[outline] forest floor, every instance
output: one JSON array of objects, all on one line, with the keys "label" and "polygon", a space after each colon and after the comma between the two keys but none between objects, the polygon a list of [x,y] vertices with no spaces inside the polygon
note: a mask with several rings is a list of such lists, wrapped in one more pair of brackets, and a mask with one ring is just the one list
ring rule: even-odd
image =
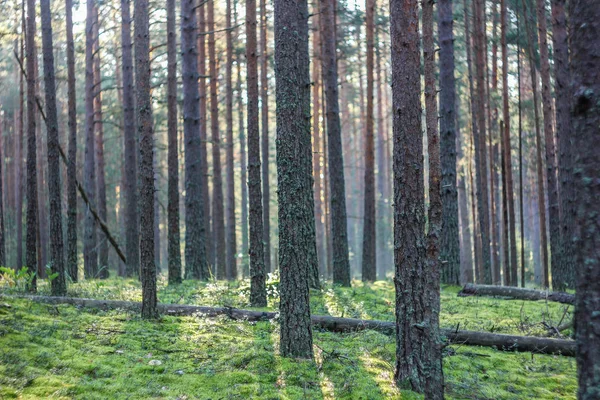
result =
[{"label": "forest floor", "polygon": [[[251,323],[231,320],[226,317],[206,318],[201,315],[186,317],[164,317],[158,322],[148,322],[129,311],[82,309],[67,305],[46,305],[3,295],[0,299],[0,399],[18,398],[23,399],[149,399],[374,399],[393,398],[406,400],[423,398],[413,393],[399,389],[393,384],[395,349],[395,338],[371,331],[343,334],[314,330],[315,363],[281,358],[278,349],[278,324],[274,322]],[[575,358],[499,351],[491,348],[451,345],[444,349],[444,370],[447,399],[575,399],[577,386]],[[544,323],[555,326],[563,317],[570,318],[572,313],[561,304],[476,297],[457,298],[458,287],[442,287],[441,327],[526,335],[543,336],[548,333]],[[313,314],[386,320],[394,320],[394,283],[379,281],[369,285],[355,280],[351,289],[325,285],[324,290],[311,292],[311,309]],[[249,281],[204,283],[188,281],[170,288],[161,277],[158,296],[159,302],[248,308]],[[88,281],[69,285],[69,296],[115,300],[142,300],[138,281],[114,278],[103,281]],[[269,309],[276,309],[278,300],[276,279],[269,280]],[[47,284],[41,283],[40,294],[47,294]],[[0,292],[10,294],[17,289],[4,287]]]}]

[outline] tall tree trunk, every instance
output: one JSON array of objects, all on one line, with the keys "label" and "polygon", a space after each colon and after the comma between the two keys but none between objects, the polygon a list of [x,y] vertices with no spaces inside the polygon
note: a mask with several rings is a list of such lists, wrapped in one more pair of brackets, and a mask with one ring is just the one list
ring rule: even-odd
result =
[{"label": "tall tree trunk", "polygon": [[[440,246],[443,221],[442,176],[440,149],[440,137],[438,129],[438,116],[435,65],[434,24],[434,0],[424,0],[422,5],[424,76],[425,92],[426,119],[429,165],[429,190],[428,231],[426,239],[426,251],[425,270],[417,281],[416,288],[421,291],[420,295],[426,298],[421,306],[417,306],[417,325],[422,321],[426,324],[425,333],[420,343],[425,349],[421,357],[425,372],[422,377],[422,382],[426,399],[434,400],[444,400],[444,385],[442,365],[442,343],[439,325],[440,301],[440,285],[441,269]],[[411,103],[406,103],[410,108],[415,106]],[[418,48],[418,32],[417,34],[417,50]],[[419,128],[415,133],[421,133]],[[416,265],[414,271],[419,271]],[[418,294],[412,293],[413,297]]]},{"label": "tall tree trunk", "polygon": [[[96,209],[96,163],[94,125],[94,52],[94,14],[95,0],[90,0],[87,4],[85,65],[86,72],[85,77],[85,103],[86,117],[85,121],[86,133],[84,172],[84,187],[92,206]],[[97,238],[95,221],[91,212],[88,208],[85,213],[84,228],[84,270],[86,279],[92,279],[97,277],[98,267]]]},{"label": "tall tree trunk", "polygon": [[[36,82],[35,65],[36,53],[35,40],[36,30],[35,19],[36,15],[35,8],[35,0],[27,0],[27,19],[26,42],[27,61],[26,65],[27,79],[27,199],[26,222],[26,254],[25,265],[30,272],[36,272],[37,268],[37,236],[36,238],[38,212],[37,203],[36,138]],[[37,289],[37,276],[34,275],[28,289],[34,293]]]},{"label": "tall tree trunk", "polygon": [[[331,225],[333,272],[333,282],[340,285],[349,287],[351,283],[348,253],[344,166],[342,146],[339,101],[335,27],[336,21],[334,12],[335,0],[320,0],[320,6],[322,17],[322,38],[323,54],[322,70],[326,101],[328,166],[330,189]],[[369,280],[374,280],[377,276],[369,275]],[[374,242],[373,244],[373,256],[375,256]],[[373,230],[375,221],[373,218]]]},{"label": "tall tree trunk", "polygon": [[266,6],[266,0],[260,0],[260,90],[261,112],[261,131],[262,173],[262,192],[263,214],[263,231],[265,272],[269,272],[273,271],[271,264],[270,218],[270,194],[269,171],[269,128],[268,99],[268,59],[267,36],[268,30]]},{"label": "tall tree trunk", "polygon": [[387,182],[388,178],[386,166],[387,161],[385,151],[387,144],[384,135],[383,100],[383,92],[386,84],[382,80],[382,62],[381,39],[380,29],[375,29],[375,60],[377,96],[376,102],[377,106],[377,132],[376,152],[377,168],[377,200],[376,209],[377,245],[376,254],[377,278],[384,281],[386,273],[385,269],[387,264],[386,256],[388,252],[387,243],[388,239],[389,215],[387,214],[389,207],[388,203],[389,195],[387,191],[388,186]]},{"label": "tall tree trunk", "polygon": [[123,81],[123,109],[124,151],[124,180],[125,184],[123,192],[125,207],[124,213],[126,230],[125,241],[127,263],[126,268],[126,277],[138,276],[140,272],[140,239],[137,186],[138,172],[136,142],[136,122],[134,110],[134,86],[131,32],[130,0],[121,0],[121,9],[122,17],[121,34]]},{"label": "tall tree trunk", "polygon": [[[241,68],[242,58],[246,55],[238,53],[236,58],[237,70],[237,79],[236,83],[238,115],[238,131],[240,146],[240,173],[241,213],[241,225],[242,247],[241,251],[242,257],[242,273],[243,277],[249,277],[248,246],[248,202],[247,167],[246,138],[244,128],[244,115]],[[238,25],[238,18],[237,7],[234,7],[234,25]]]},{"label": "tall tree trunk", "polygon": [[553,288],[560,291],[564,291],[568,288],[574,288],[575,284],[574,280],[575,270],[569,241],[573,234],[574,210],[571,185],[572,163],[570,146],[571,146],[570,102],[571,96],[569,88],[569,52],[565,11],[565,0],[551,0],[553,28],[552,34],[555,83],[556,133],[558,156],[558,184],[560,195],[560,246],[557,254],[553,252],[552,278]]},{"label": "tall tree trunk", "polygon": [[364,215],[363,238],[362,267],[362,281],[372,281],[376,280],[376,228],[374,174],[374,111],[373,107],[374,99],[374,26],[375,0],[366,0],[366,34],[367,50],[366,55],[367,77],[367,94],[366,117],[365,142],[364,189]]},{"label": "tall tree trunk", "polygon": [[560,196],[558,190],[556,157],[555,150],[555,142],[553,122],[554,117],[552,107],[553,100],[551,94],[550,71],[547,32],[546,10],[544,0],[536,0],[537,10],[538,32],[538,39],[540,59],[540,72],[542,85],[541,89],[545,142],[545,154],[547,186],[548,206],[548,215],[551,259],[551,264],[550,268],[553,273],[558,264],[561,263],[560,240],[560,219],[559,208]]},{"label": "tall tree trunk", "polygon": [[207,5],[208,9],[207,21],[208,23],[208,46],[210,69],[210,103],[211,125],[212,149],[213,173],[213,235],[215,242],[215,270],[217,279],[224,279],[227,277],[225,260],[226,256],[225,241],[224,216],[223,191],[223,185],[221,165],[221,137],[219,128],[218,101],[217,93],[218,78],[217,59],[215,43],[215,28],[214,5],[214,1],[209,1]]},{"label": "tall tree trunk", "polygon": [[[519,206],[520,212],[521,242],[521,266],[520,271],[521,283],[521,287],[525,287],[525,234],[524,219],[523,170],[522,147],[523,142],[522,121],[521,77],[521,70],[522,66],[521,61],[521,48],[518,42],[517,45],[517,56],[518,106],[518,131],[519,143],[518,147],[519,161]],[[520,37],[519,1],[517,2],[516,13],[517,37]]]},{"label": "tall tree trunk", "polygon": [[237,279],[237,256],[235,204],[234,169],[233,117],[233,88],[232,84],[233,64],[232,10],[231,4],[232,0],[226,0],[226,49],[227,47],[226,77],[226,164],[227,168],[226,173],[227,196],[226,201],[226,274],[228,280],[233,280]]},{"label": "tall tree trunk", "polygon": [[[510,262],[510,286],[518,286],[518,275],[517,256],[515,212],[511,154],[510,125],[509,98],[508,89],[508,50],[507,43],[508,17],[506,0],[501,0],[501,40],[502,62],[503,109],[504,131],[502,132],[503,138],[503,149],[505,164],[505,171],[507,203],[509,218]],[[504,245],[508,247],[509,243],[505,241]],[[508,258],[504,262],[509,263]]]},{"label": "tall tree trunk", "polygon": [[199,129],[200,133],[200,174],[202,178],[200,183],[202,200],[202,208],[204,212],[204,239],[206,255],[208,258],[207,265],[212,265],[214,262],[214,239],[211,228],[211,206],[209,190],[208,156],[207,147],[208,140],[207,129],[207,109],[206,58],[206,33],[205,2],[200,0],[198,8],[198,40],[197,44],[198,52],[198,73],[200,77],[198,84],[199,98],[200,125]]},{"label": "tall tree trunk", "polygon": [[[50,212],[50,266],[52,273],[57,275],[51,281],[51,292],[53,296],[66,296],[66,283],[63,248],[61,188],[59,150],[58,117],[56,102],[56,93],[52,30],[52,20],[50,8],[50,0],[41,0],[41,12],[45,93],[47,140],[48,146],[48,181]],[[2,222],[1,211],[1,202],[0,205],[0,223]],[[3,243],[1,243],[0,253],[3,252]],[[0,259],[4,255],[0,254]]]},{"label": "tall tree trunk", "polygon": [[[24,77],[23,73],[19,68],[19,88],[18,127],[17,138],[15,142],[15,156],[16,160],[15,181],[15,197],[16,243],[16,268],[20,269],[24,266],[23,261],[23,182],[23,169],[24,165],[23,161],[24,145],[24,102],[25,98]],[[23,63],[25,53],[24,44],[24,38],[26,29],[25,22],[25,4],[23,0],[21,15],[22,33],[19,42],[19,58]],[[26,212],[29,212],[27,207]]]},{"label": "tall tree trunk", "polygon": [[571,88],[572,96],[571,120],[573,142],[571,150],[575,169],[572,175],[574,194],[573,198],[577,199],[576,230],[575,235],[570,238],[577,267],[577,291],[575,318],[576,339],[578,346],[577,360],[579,385],[578,398],[582,400],[591,400],[597,398],[600,392],[600,322],[597,315],[600,303],[600,237],[597,233],[600,229],[600,205],[597,200],[600,195],[600,185],[598,181],[598,173],[600,166],[598,151],[600,144],[600,42],[597,37],[600,30],[600,8],[595,1],[581,0],[571,0],[569,10],[571,21]]},{"label": "tall tree trunk", "polygon": [[257,40],[256,0],[246,0],[246,36],[247,84],[248,99],[247,106],[248,154],[248,182],[249,206],[250,245],[249,249],[251,289],[250,300],[253,306],[262,307],[266,306],[267,302],[265,282],[266,274],[264,258],[263,229],[263,207],[261,188],[260,135],[259,137],[258,78],[257,53]]},{"label": "tall tree trunk", "polygon": [[309,272],[318,267],[316,255],[311,154],[309,55],[308,44],[308,9],[306,0],[289,1],[274,0],[275,28],[275,54],[277,145],[277,161],[279,205],[279,225],[280,303],[280,351],[284,357],[313,358],[312,329],[310,321]]},{"label": "tall tree trunk", "polygon": [[453,11],[452,0],[440,0],[438,10],[438,29],[440,48],[439,68],[440,72],[439,78],[440,94],[440,139],[442,171],[442,202],[443,206],[440,256],[442,261],[442,282],[455,285],[460,283],[460,250],[459,235],[458,202],[456,156],[456,96],[454,72],[455,66],[454,56]]},{"label": "tall tree trunk", "polygon": [[317,253],[320,275],[327,276],[326,270],[330,267],[327,263],[327,254],[324,236],[325,225],[323,216],[324,212],[324,208],[322,202],[323,182],[321,178],[321,161],[323,157],[321,138],[321,92],[323,89],[321,70],[323,66],[321,38],[324,26],[321,22],[321,12],[318,6],[322,5],[324,0],[313,6],[313,47],[312,74],[312,101],[313,107],[312,111],[313,121],[313,165],[315,209],[315,223],[317,247]]},{"label": "tall tree trunk", "polygon": [[[106,188],[105,171],[104,148],[104,131],[103,126],[101,74],[100,65],[100,54],[98,5],[96,4],[94,8],[94,69],[93,73],[94,79],[94,122],[96,135],[95,136],[96,166],[97,177],[98,215],[103,221],[107,222],[107,209]],[[109,274],[108,267],[108,242],[102,230],[98,228],[98,260],[99,266],[98,277],[104,279],[108,278]]]},{"label": "tall tree trunk", "polygon": [[185,153],[185,185],[186,189],[185,204],[186,233],[185,258],[185,279],[197,279],[208,280],[210,275],[208,267],[206,249],[204,215],[202,188],[202,180],[209,178],[201,174],[202,157],[201,150],[200,121],[198,77],[198,57],[196,51],[196,37],[197,33],[195,8],[196,0],[183,0],[181,4],[181,38],[182,60],[183,100],[183,118]]},{"label": "tall tree trunk", "polygon": [[[504,266],[503,270],[504,278],[504,285],[509,286],[515,286],[514,281],[516,278],[513,273],[509,260],[510,260],[509,250],[509,232],[508,203],[507,162],[507,152],[509,156],[510,149],[506,149],[507,146],[504,131],[505,130],[504,121],[501,121],[502,140],[500,141],[501,145],[501,165],[502,187],[502,225],[503,241],[504,245],[502,249],[503,250]],[[502,0],[503,6],[506,1]]]},{"label": "tall tree trunk", "polygon": [[156,270],[154,252],[154,170],[153,166],[154,154],[154,142],[152,108],[150,92],[151,88],[150,81],[151,71],[149,53],[150,43],[149,20],[149,9],[148,0],[135,0],[135,69],[137,120],[137,124],[140,141],[140,194],[139,198],[140,220],[140,275],[142,286],[142,307],[141,314],[143,318],[158,318],[156,282]]},{"label": "tall tree trunk", "polygon": [[76,88],[75,65],[75,54],[73,32],[72,9],[73,7],[72,0],[66,0],[65,10],[66,16],[67,51],[68,99],[68,123],[69,131],[68,154],[69,163],[67,166],[67,262],[67,268],[70,279],[74,282],[78,282],[78,261],[77,238],[77,189],[76,185],[77,169],[77,123]]},{"label": "tall tree trunk", "polygon": [[[432,280],[435,274],[428,270],[425,237],[425,218],[423,160],[423,141],[421,126],[420,48],[418,14],[418,2],[414,0],[391,0],[390,5],[392,60],[392,70],[394,146],[394,227],[396,310],[396,363],[395,380],[399,387],[421,392],[426,389],[426,381],[441,378],[435,371],[442,373],[434,355],[440,353],[439,338],[437,334],[435,311],[436,296]],[[435,390],[427,394],[434,396]],[[439,379],[438,386],[443,382]]]},{"label": "tall tree trunk", "polygon": [[176,9],[175,0],[167,0],[167,52],[168,62],[167,81],[168,147],[168,274],[169,284],[179,284],[182,280],[179,215],[179,174],[178,139],[177,80],[177,60],[176,25]]},{"label": "tall tree trunk", "polygon": [[[473,283],[473,268],[474,262],[472,250],[472,237],[469,222],[468,194],[467,189],[467,174],[469,174],[468,159],[463,152],[463,141],[466,136],[462,133],[457,124],[456,131],[457,142],[456,146],[457,154],[457,159],[461,161],[461,170],[458,177],[458,184],[457,186],[458,192],[460,239],[461,250],[460,251],[460,284]],[[454,109],[457,111],[456,116],[456,122],[460,121],[458,114],[458,109]]]},{"label": "tall tree trunk", "polygon": [[[46,267],[48,264],[47,254],[49,237],[48,232],[48,195],[46,192],[46,180],[45,176],[46,170],[44,159],[47,155],[47,144],[42,134],[41,114],[36,107],[35,119],[36,117],[36,135],[38,146],[38,150],[36,155],[37,181],[38,222],[36,236],[37,234],[37,269],[38,277],[42,278],[46,278]],[[37,57],[35,61],[36,87],[36,98],[41,98],[41,75],[39,71],[39,62]]]},{"label": "tall tree trunk", "polygon": [[529,61],[532,85],[533,97],[534,117],[536,136],[536,146],[537,152],[536,156],[537,176],[538,200],[540,231],[541,253],[541,285],[546,288],[549,287],[548,266],[548,251],[546,225],[546,214],[544,184],[542,154],[542,142],[539,119],[538,81],[534,58],[534,32],[528,17],[527,6],[525,0],[522,1],[525,18]]},{"label": "tall tree trunk", "polygon": [[489,236],[490,230],[486,158],[486,142],[485,101],[486,97],[485,72],[485,63],[486,55],[484,47],[486,38],[484,22],[483,23],[485,11],[483,0],[473,0],[474,24],[474,51],[475,55],[476,85],[475,101],[477,124],[477,129],[474,133],[477,189],[477,211],[480,229],[483,282],[487,284],[492,283],[490,242]]}]

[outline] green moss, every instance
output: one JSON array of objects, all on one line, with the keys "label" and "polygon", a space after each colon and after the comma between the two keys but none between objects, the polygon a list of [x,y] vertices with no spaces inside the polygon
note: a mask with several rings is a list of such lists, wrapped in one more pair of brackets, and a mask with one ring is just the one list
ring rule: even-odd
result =
[{"label": "green moss", "polygon": [[[274,322],[248,323],[230,320],[225,317],[210,319],[199,317],[164,317],[158,322],[143,321],[137,314],[117,311],[82,310],[66,305],[52,306],[4,297],[1,301],[12,307],[1,307],[0,318],[0,398],[158,399],[249,399],[329,399],[421,399],[419,395],[398,389],[393,383],[395,343],[393,338],[372,331],[344,334],[314,331],[315,362],[285,359],[278,352],[278,324]],[[493,349],[462,346],[453,346],[445,351],[444,367],[447,399],[574,399],[576,391],[576,367],[574,358],[501,352]],[[458,298],[456,287],[444,287],[442,294],[441,326],[519,334],[544,334],[543,320],[555,325],[563,316],[564,306],[555,303],[513,301],[487,298]],[[378,282],[368,285],[354,281],[351,289],[326,285],[323,290],[311,292],[311,306],[314,314],[394,320],[394,289],[392,283]],[[159,298],[161,302],[248,307],[247,283],[207,283],[191,282],[169,287],[162,279],[159,285]],[[96,298],[138,300],[141,294],[139,283],[132,280],[111,279],[106,281],[82,282],[71,286],[69,295]],[[272,279],[268,309],[277,308],[277,282]]]}]

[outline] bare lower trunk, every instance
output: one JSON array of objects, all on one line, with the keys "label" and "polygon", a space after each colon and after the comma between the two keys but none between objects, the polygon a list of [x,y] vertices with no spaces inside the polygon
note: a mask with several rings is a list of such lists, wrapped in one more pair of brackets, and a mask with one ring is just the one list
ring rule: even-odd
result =
[{"label": "bare lower trunk", "polygon": [[264,307],[267,303],[266,289],[265,285],[266,273],[264,260],[263,227],[263,207],[261,188],[261,174],[258,99],[259,101],[258,84],[257,51],[256,30],[257,26],[256,13],[256,0],[246,0],[246,46],[248,103],[247,107],[248,149],[248,182],[249,204],[250,248],[249,246],[251,290],[250,299],[252,306]]},{"label": "bare lower trunk", "polygon": [[260,86],[261,116],[261,152],[262,160],[261,169],[263,216],[264,265],[266,273],[275,271],[271,265],[270,215],[269,153],[269,129],[268,84],[268,61],[267,38],[268,29],[266,7],[266,0],[260,0]]},{"label": "bare lower trunk", "polygon": [[138,132],[140,140],[140,194],[139,198],[140,218],[140,277],[142,285],[142,303],[141,314],[143,318],[158,318],[156,279],[156,270],[154,248],[154,170],[153,166],[154,154],[154,142],[152,108],[150,90],[150,78],[151,74],[149,52],[150,44],[148,0],[135,0],[135,69],[137,120]]},{"label": "bare lower trunk", "polygon": [[318,267],[316,254],[315,235],[310,123],[310,86],[308,40],[308,9],[306,0],[294,2],[275,0],[275,63],[277,118],[277,163],[279,199],[279,235],[280,293],[281,355],[288,357],[313,358],[309,295],[309,272]]}]

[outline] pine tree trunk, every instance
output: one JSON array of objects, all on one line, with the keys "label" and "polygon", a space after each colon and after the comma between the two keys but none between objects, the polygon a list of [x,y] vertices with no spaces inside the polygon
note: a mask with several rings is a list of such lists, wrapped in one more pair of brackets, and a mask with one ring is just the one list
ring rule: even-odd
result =
[{"label": "pine tree trunk", "polygon": [[376,102],[377,106],[377,136],[376,149],[377,171],[377,202],[376,207],[377,245],[376,254],[377,276],[379,280],[385,280],[385,270],[387,263],[386,257],[388,252],[387,244],[388,238],[388,230],[390,219],[387,213],[389,208],[388,202],[389,196],[387,183],[388,179],[386,165],[387,161],[385,151],[387,144],[384,135],[383,100],[383,93],[386,83],[382,81],[382,64],[381,37],[380,30],[376,28],[375,33],[375,60],[377,96]]},{"label": "pine tree trunk", "polygon": [[[23,206],[23,169],[24,165],[23,161],[24,145],[24,102],[25,98],[24,77],[23,71],[19,70],[19,91],[18,122],[17,137],[15,141],[15,158],[16,162],[15,179],[15,197],[16,243],[16,268],[20,269],[24,266],[23,261]],[[22,33],[19,42],[19,58],[23,63],[25,52],[24,48],[25,22],[25,7],[22,7],[21,17],[22,21]]]},{"label": "pine tree trunk", "polygon": [[309,55],[308,46],[308,9],[306,0],[289,1],[274,0],[275,28],[275,57],[277,141],[277,158],[279,214],[280,314],[280,350],[283,357],[313,358],[309,294],[309,272],[318,266],[316,255],[311,154]]},{"label": "pine tree trunk", "polygon": [[185,154],[185,185],[186,189],[185,204],[186,233],[185,258],[185,279],[197,279],[206,280],[210,277],[207,260],[205,234],[204,214],[202,188],[202,180],[209,178],[201,174],[202,156],[201,152],[200,119],[198,77],[198,57],[196,53],[196,38],[197,32],[195,8],[196,0],[183,0],[181,4],[181,38],[182,60],[183,102],[183,119]]},{"label": "pine tree trunk", "polygon": [[[35,9],[35,0],[27,0],[27,19],[26,42],[27,61],[26,65],[27,87],[27,178],[27,192],[26,229],[26,252],[25,265],[30,272],[36,272],[37,268],[37,216],[38,218],[37,198],[36,139],[36,85],[35,62],[36,56],[35,37],[36,33],[35,18],[36,14]],[[34,275],[28,289],[34,293],[37,289],[37,277]]]},{"label": "pine tree trunk", "polygon": [[247,85],[248,98],[247,107],[248,151],[248,179],[250,242],[249,247],[251,289],[250,300],[252,305],[258,307],[265,307],[267,302],[265,282],[266,278],[266,272],[264,258],[263,207],[261,188],[261,172],[258,99],[259,101],[258,82],[257,49],[257,35],[256,0],[246,0],[246,35]]},{"label": "pine tree trunk", "polygon": [[442,282],[457,285],[460,281],[460,254],[459,231],[457,178],[456,133],[456,96],[454,72],[455,68],[454,53],[453,18],[453,9],[452,0],[440,0],[438,10],[438,30],[440,47],[439,72],[440,100],[440,139],[442,171],[442,202],[443,206],[440,256],[442,261]]},{"label": "pine tree trunk", "polygon": [[560,246],[557,253],[553,252],[552,279],[553,289],[563,291],[575,287],[574,277],[575,273],[572,250],[569,242],[574,230],[574,201],[572,197],[572,181],[570,177],[572,173],[571,144],[570,101],[571,97],[569,85],[570,76],[569,71],[569,52],[564,0],[551,0],[553,28],[552,34],[553,42],[553,52],[555,83],[556,133],[558,156],[558,186],[560,194],[559,212],[560,210]]},{"label": "pine tree trunk", "polygon": [[67,183],[67,269],[70,279],[74,282],[78,282],[77,216],[77,190],[76,186],[77,168],[77,117],[76,94],[75,59],[75,54],[73,32],[72,9],[73,7],[72,0],[66,0],[65,10],[66,16],[67,52],[68,117],[69,137],[68,148]]},{"label": "pine tree trunk", "polygon": [[[314,183],[315,223],[317,247],[317,253],[320,276],[326,276],[326,271],[330,267],[327,263],[327,255],[325,238],[324,208],[322,202],[322,195],[324,187],[324,183],[321,178],[321,161],[323,157],[321,138],[321,91],[324,90],[322,83],[321,69],[323,68],[321,37],[324,26],[321,22],[321,17],[322,13],[316,4],[313,8],[313,42],[312,79],[313,83],[312,87],[313,145],[313,167]],[[322,7],[323,0],[318,2]]]},{"label": "pine tree trunk", "polygon": [[[247,166],[246,139],[244,127],[244,113],[241,70],[241,62],[243,55],[239,54],[236,61],[237,65],[237,83],[236,81],[238,116],[238,130],[240,146],[240,173],[241,213],[241,225],[242,247],[241,251],[242,257],[242,273],[244,278],[249,277],[248,246],[248,197],[247,174]],[[234,25],[237,25],[237,14],[236,12]]]},{"label": "pine tree trunk", "polygon": [[366,56],[367,78],[367,93],[365,141],[364,182],[364,214],[362,264],[362,281],[376,281],[376,217],[375,212],[374,151],[374,63],[374,26],[375,0],[366,0],[366,37],[367,49]]},{"label": "pine tree trunk", "polygon": [[[511,150],[508,150],[504,132],[506,130],[504,126],[504,121],[501,121],[501,126],[502,140],[500,141],[501,145],[501,165],[502,187],[502,231],[504,244],[503,249],[504,266],[503,270],[504,278],[504,286],[515,286],[514,282],[516,278],[513,273],[509,260],[510,260],[509,249],[509,234],[508,203],[507,162],[507,154]],[[504,0],[501,1],[504,5]],[[504,72],[503,74],[503,80],[504,78]]]},{"label": "pine tree trunk", "polygon": [[574,322],[577,342],[578,390],[578,400],[592,400],[598,398],[600,391],[600,322],[598,318],[598,305],[600,301],[600,223],[598,216],[600,212],[598,173],[600,166],[598,151],[600,144],[600,42],[597,37],[600,30],[600,9],[595,1],[584,0],[572,0],[568,9],[571,20],[571,91],[573,95],[571,112],[573,171],[572,175],[574,194],[573,198],[577,200],[576,229],[575,236],[570,238],[577,267],[577,292]]},{"label": "pine tree trunk", "polygon": [[182,280],[179,216],[179,173],[178,140],[177,81],[177,56],[176,23],[176,9],[175,0],[167,0],[167,55],[168,59],[167,84],[167,91],[168,165],[168,274],[169,284],[179,284]]},{"label": "pine tree trunk", "polygon": [[[508,52],[507,41],[508,17],[506,0],[501,0],[501,29],[502,67],[503,105],[503,111],[504,129],[502,133],[503,139],[503,156],[506,164],[505,167],[506,191],[509,222],[510,257],[510,286],[518,286],[517,246],[516,243],[516,222],[514,199],[511,153],[510,126],[509,98],[508,89]],[[505,246],[509,245],[505,240]],[[508,259],[504,261],[508,263]]]},{"label": "pine tree trunk", "polygon": [[[457,159],[461,160],[462,170],[459,172],[457,190],[458,188],[458,194],[460,238],[460,284],[473,283],[473,266],[474,265],[472,239],[469,218],[467,183],[466,177],[469,172],[468,159],[463,152],[463,141],[465,136],[459,128],[457,123],[456,132],[457,142],[456,146],[457,154]],[[456,109],[456,120],[460,121],[458,114],[458,109]]]},{"label": "pine tree trunk", "polygon": [[[347,223],[345,191],[344,164],[342,149],[337,66],[335,21],[334,6],[335,0],[321,0],[320,4],[322,28],[322,53],[323,57],[322,68],[323,80],[326,99],[327,140],[328,160],[328,175],[330,187],[330,201],[333,273],[333,283],[348,287],[351,285],[350,270],[348,254]],[[373,252],[376,250],[372,242]],[[374,280],[375,276],[369,275]]]},{"label": "pine tree trunk", "polygon": [[156,281],[156,271],[154,249],[154,168],[154,141],[150,78],[151,74],[149,52],[150,45],[149,20],[149,8],[147,0],[135,0],[135,69],[137,120],[140,152],[140,182],[139,186],[140,232],[140,275],[142,286],[142,317],[149,319],[158,317]]},{"label": "pine tree trunk", "polygon": [[125,273],[127,277],[138,276],[140,272],[140,238],[138,204],[138,190],[137,186],[138,172],[136,142],[136,120],[134,106],[134,86],[131,32],[130,0],[121,0],[122,25],[121,32],[123,83],[123,109],[124,151],[124,180],[125,184],[123,192],[125,207],[124,211],[126,231],[125,242],[126,260],[127,260]]},{"label": "pine tree trunk", "polygon": [[[48,151],[48,182],[50,213],[50,258],[49,262],[52,274],[56,274],[55,278],[51,280],[51,292],[53,296],[66,296],[66,283],[63,248],[62,214],[60,169],[59,150],[58,117],[56,102],[56,93],[52,30],[52,20],[50,8],[50,0],[41,0],[41,13],[45,93],[46,120]],[[3,227],[1,201],[0,202],[0,231]],[[0,241],[0,253],[3,253],[4,243]],[[0,254],[0,264],[4,265],[3,254]],[[2,193],[0,180],[0,194]]]},{"label": "pine tree trunk", "polygon": [[198,9],[198,37],[197,41],[198,55],[198,73],[200,77],[198,83],[200,114],[200,158],[201,192],[204,215],[204,241],[206,250],[206,257],[208,257],[207,265],[211,266],[214,262],[214,239],[211,228],[211,204],[209,190],[208,154],[207,149],[208,138],[207,131],[207,109],[206,58],[206,33],[205,2],[201,0]]},{"label": "pine tree trunk", "polygon": [[[521,239],[521,267],[520,271],[521,281],[521,287],[525,287],[525,238],[524,215],[523,165],[522,150],[522,145],[523,141],[522,136],[522,112],[521,89],[521,70],[522,66],[521,61],[521,47],[517,42],[517,57],[518,105],[518,131],[519,143],[518,147],[519,161],[519,203],[520,217]],[[519,3],[517,1],[516,13],[517,37],[520,37]]]},{"label": "pine tree trunk", "polygon": [[274,272],[271,263],[270,219],[270,194],[269,171],[269,136],[268,93],[268,63],[267,34],[268,30],[266,8],[266,0],[260,0],[260,90],[261,112],[261,141],[262,163],[261,167],[262,177],[263,228],[264,256],[265,273]]},{"label": "pine tree trunk", "polygon": [[[98,205],[98,215],[103,221],[108,222],[106,191],[104,148],[104,135],[102,105],[102,89],[100,63],[100,54],[98,5],[96,4],[94,8],[94,69],[93,73],[94,79],[94,112],[95,140],[97,183]],[[108,267],[108,242],[102,230],[98,229],[97,235],[98,241],[98,260],[99,266],[98,277],[104,279],[108,278],[109,274]]]},{"label": "pine tree trunk", "polygon": [[444,400],[444,385],[442,365],[442,340],[439,326],[441,265],[440,250],[443,220],[442,179],[442,174],[440,150],[440,135],[438,129],[438,116],[435,65],[434,22],[433,10],[434,0],[423,0],[422,6],[424,75],[427,137],[429,164],[429,199],[427,244],[425,265],[426,269],[416,283],[416,288],[423,291],[419,294],[424,297],[423,308],[417,305],[417,324],[424,323],[426,328],[419,344],[424,348],[421,361],[424,365],[422,376],[422,381],[425,397],[430,400]]},{"label": "pine tree trunk", "polygon": [[223,184],[221,164],[221,137],[219,127],[218,90],[217,92],[218,76],[217,58],[215,44],[215,28],[214,5],[213,1],[209,1],[207,5],[208,9],[207,21],[208,25],[208,46],[210,70],[210,105],[212,148],[213,174],[213,208],[213,235],[215,242],[215,270],[217,279],[224,279],[227,277],[226,270],[226,257],[225,238],[224,219]]},{"label": "pine tree trunk", "polygon": [[434,354],[439,354],[440,350],[435,313],[436,296],[432,280],[435,273],[428,273],[425,233],[425,224],[423,142],[421,123],[420,47],[418,20],[418,2],[414,0],[391,0],[390,5],[392,68],[394,151],[394,227],[396,310],[396,363],[395,380],[398,386],[420,392],[425,390],[427,380],[441,378],[434,371],[441,373],[440,366],[436,365]]},{"label": "pine tree trunk", "polygon": [[551,262],[550,268],[553,273],[558,264],[561,263],[560,240],[560,219],[559,208],[560,196],[558,190],[556,157],[555,150],[555,142],[553,122],[554,117],[552,107],[553,100],[551,94],[550,71],[547,34],[547,26],[545,4],[545,0],[536,0],[537,8],[538,34],[538,39],[540,59],[540,71],[542,86],[541,88],[545,143],[546,181],[547,179],[548,214]]},{"label": "pine tree trunk", "polygon": [[485,40],[486,36],[484,26],[484,0],[473,0],[474,24],[474,35],[475,71],[476,88],[475,97],[475,110],[477,121],[477,129],[474,133],[476,174],[477,188],[477,212],[480,229],[483,282],[488,284],[492,282],[491,258],[489,232],[490,234],[490,229],[486,158],[486,142],[485,101],[486,97],[485,82]]},{"label": "pine tree trunk", "polygon": [[237,279],[237,255],[236,232],[235,201],[234,170],[234,154],[233,131],[233,88],[232,84],[233,64],[232,10],[231,4],[232,0],[226,0],[226,24],[227,28],[226,35],[226,56],[227,60],[226,65],[226,117],[226,183],[227,187],[226,210],[226,276],[228,280],[233,280]]},{"label": "pine tree trunk", "polygon": [[544,184],[542,154],[542,142],[539,119],[538,81],[534,58],[534,33],[529,20],[525,0],[522,0],[524,10],[527,38],[528,52],[532,85],[535,128],[536,134],[535,136],[537,153],[536,156],[538,199],[539,219],[539,225],[541,248],[541,285],[546,288],[549,287],[548,264],[548,253],[546,223],[546,213]]},{"label": "pine tree trunk", "polygon": [[[47,200],[48,198],[45,174],[47,169],[44,160],[47,156],[47,144],[42,133],[41,114],[36,106],[36,111],[35,115],[36,121],[36,140],[38,145],[36,157],[37,179],[38,225],[37,226],[37,272],[39,278],[47,278],[46,267],[48,264],[47,254],[49,237],[48,232],[48,217],[47,208],[48,204]],[[36,85],[36,97],[41,99],[41,84],[42,76],[39,71],[39,62],[37,57],[35,63]]]},{"label": "pine tree trunk", "polygon": [[5,235],[4,210],[3,203],[4,195],[3,184],[2,165],[5,165],[5,160],[3,150],[3,145],[2,141],[3,137],[3,126],[4,122],[3,118],[0,118],[0,266],[7,266],[6,259],[6,239]]}]

